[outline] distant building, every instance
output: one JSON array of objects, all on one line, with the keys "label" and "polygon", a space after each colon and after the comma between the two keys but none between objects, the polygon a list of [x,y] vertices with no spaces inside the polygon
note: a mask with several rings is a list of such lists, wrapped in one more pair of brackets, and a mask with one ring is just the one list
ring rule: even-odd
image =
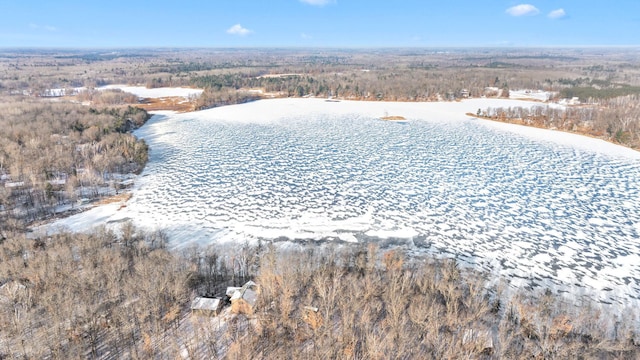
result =
[{"label": "distant building", "polygon": [[460,97],[463,98],[468,98],[470,97],[470,93],[469,90],[466,89],[462,89],[460,92]]},{"label": "distant building", "polygon": [[222,300],[218,298],[196,297],[193,301],[191,305],[191,310],[193,315],[211,316],[215,316],[219,314],[222,308]]},{"label": "distant building", "polygon": [[234,291],[230,299],[231,303],[231,309],[233,313],[238,314],[253,315],[254,307],[257,301],[258,289],[257,285],[253,281],[249,281],[240,288]]}]

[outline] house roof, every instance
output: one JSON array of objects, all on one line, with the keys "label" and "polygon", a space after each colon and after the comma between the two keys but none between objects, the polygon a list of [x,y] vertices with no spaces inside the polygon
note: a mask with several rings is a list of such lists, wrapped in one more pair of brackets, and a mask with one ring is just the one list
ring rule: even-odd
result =
[{"label": "house roof", "polygon": [[248,304],[252,306],[256,304],[257,298],[257,293],[255,290],[256,284],[252,281],[248,281],[243,287],[233,293],[230,300],[233,301],[241,299],[245,300]]},{"label": "house roof", "polygon": [[241,287],[227,287],[226,294],[228,297],[232,297],[235,293],[236,292],[242,289]]},{"label": "house roof", "polygon": [[203,310],[216,311],[220,307],[221,299],[217,298],[196,297],[193,301],[191,305],[191,310]]}]

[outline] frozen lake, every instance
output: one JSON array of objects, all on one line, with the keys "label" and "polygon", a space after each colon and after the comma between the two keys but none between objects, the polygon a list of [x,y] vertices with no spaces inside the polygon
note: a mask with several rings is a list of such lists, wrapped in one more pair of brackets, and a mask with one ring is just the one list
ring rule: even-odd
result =
[{"label": "frozen lake", "polygon": [[[157,115],[136,134],[146,140],[151,148],[150,161],[136,185],[133,197],[124,209],[104,216],[99,220],[115,222],[127,218],[148,229],[166,229],[175,247],[196,243],[255,240],[327,240],[353,242],[375,241],[385,244],[403,244],[413,251],[456,256],[467,264],[507,276],[514,286],[547,286],[576,293],[588,292],[601,302],[629,304],[640,298],[640,156],[636,152],[585,137],[468,118],[463,113],[487,107],[529,105],[534,104],[480,99],[457,103],[420,104],[328,102],[315,99],[287,99],[262,101],[193,113]],[[407,116],[405,123],[378,120],[386,114]],[[58,223],[74,227],[80,220],[74,217]]]}]

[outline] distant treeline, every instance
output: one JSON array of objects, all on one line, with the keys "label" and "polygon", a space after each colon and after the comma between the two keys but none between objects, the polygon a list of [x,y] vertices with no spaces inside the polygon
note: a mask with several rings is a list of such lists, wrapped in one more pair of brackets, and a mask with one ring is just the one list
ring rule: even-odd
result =
[{"label": "distant treeline", "polygon": [[468,96],[485,96],[487,86],[498,86],[505,89],[511,85],[493,73],[477,73],[471,81],[464,81],[471,69],[451,71],[445,70],[433,71],[404,68],[389,72],[362,70],[350,70],[344,73],[334,73],[315,70],[311,72],[303,72],[309,69],[292,69],[301,73],[267,74],[257,76],[253,73],[238,72],[213,75],[196,76],[191,79],[191,85],[205,89],[205,96],[214,97],[233,92],[252,89],[259,89],[269,96],[286,97],[329,97],[354,100],[387,101],[427,101],[450,100]]},{"label": "distant treeline", "polygon": [[582,86],[565,88],[560,91],[560,97],[570,99],[577,96],[582,102],[592,102],[603,99],[610,99],[618,97],[633,95],[640,95],[640,86],[630,86],[619,86],[602,88],[592,87],[584,87]]}]

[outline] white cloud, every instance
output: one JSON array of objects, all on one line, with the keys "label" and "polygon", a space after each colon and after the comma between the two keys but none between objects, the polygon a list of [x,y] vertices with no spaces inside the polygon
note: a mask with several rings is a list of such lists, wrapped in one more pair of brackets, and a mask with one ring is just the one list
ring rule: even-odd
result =
[{"label": "white cloud", "polygon": [[312,36],[305,33],[301,33],[300,36],[303,39],[311,39],[312,37]]},{"label": "white cloud", "polygon": [[563,8],[559,8],[550,12],[548,15],[549,18],[554,19],[558,19],[563,18],[567,15],[564,9]]},{"label": "white cloud", "polygon": [[241,26],[241,24],[236,24],[225,31],[229,34],[234,35],[245,36],[251,33],[252,33],[252,31],[248,29]]},{"label": "white cloud", "polygon": [[335,3],[337,1],[333,0],[299,0],[300,2],[305,3],[310,5],[319,6],[323,6],[331,3]]},{"label": "white cloud", "polygon": [[518,17],[519,16],[527,16],[536,15],[540,13],[540,11],[534,6],[530,4],[520,4],[507,9],[506,11],[509,15]]}]

